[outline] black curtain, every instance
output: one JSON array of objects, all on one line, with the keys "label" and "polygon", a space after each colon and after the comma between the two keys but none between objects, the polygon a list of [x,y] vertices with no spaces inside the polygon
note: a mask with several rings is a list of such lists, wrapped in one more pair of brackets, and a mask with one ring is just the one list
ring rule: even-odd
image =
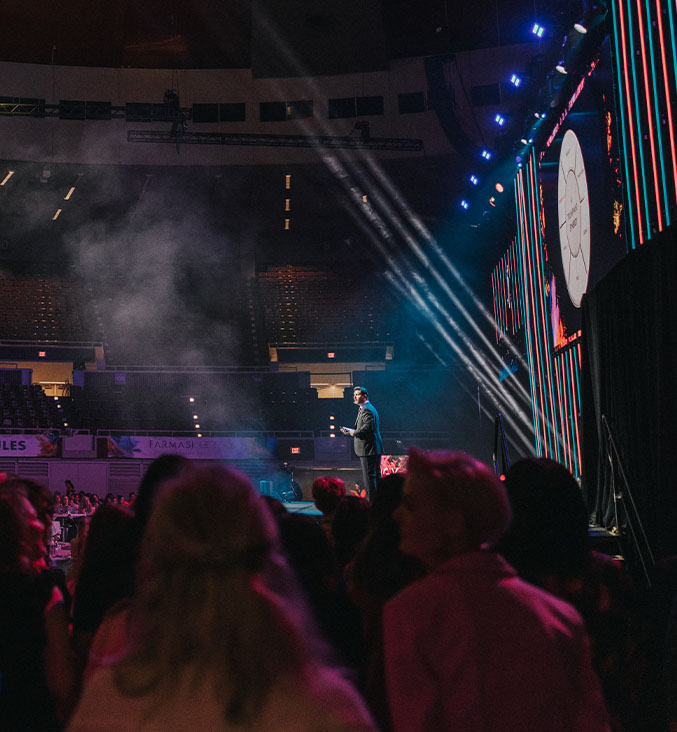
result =
[{"label": "black curtain", "polygon": [[[677,254],[676,230],[674,225],[625,257],[583,300],[583,334],[582,398],[584,487],[590,510],[600,524],[608,528],[615,524],[614,496],[611,487],[612,471],[607,456],[607,442],[602,426],[602,415],[607,419],[643,526],[656,559],[677,554]],[[628,503],[627,491],[623,491],[620,515],[623,525],[623,509]],[[621,487],[616,470],[616,495]]]}]

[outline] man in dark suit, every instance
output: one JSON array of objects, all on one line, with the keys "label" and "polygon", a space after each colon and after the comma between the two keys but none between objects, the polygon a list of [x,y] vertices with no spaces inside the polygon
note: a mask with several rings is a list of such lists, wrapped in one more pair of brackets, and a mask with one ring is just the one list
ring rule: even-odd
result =
[{"label": "man in dark suit", "polygon": [[354,449],[361,462],[364,484],[368,498],[372,499],[375,494],[377,481],[380,476],[380,458],[384,451],[380,430],[378,412],[368,399],[368,393],[366,388],[359,386],[354,386],[354,403],[359,406],[359,409],[354,428],[341,427],[341,432],[354,438]]}]

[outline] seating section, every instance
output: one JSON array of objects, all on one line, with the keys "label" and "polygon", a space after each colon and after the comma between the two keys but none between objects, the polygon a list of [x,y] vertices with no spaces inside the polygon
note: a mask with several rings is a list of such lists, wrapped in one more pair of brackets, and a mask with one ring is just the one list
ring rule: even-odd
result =
[{"label": "seating section", "polygon": [[384,314],[387,297],[376,277],[356,277],[354,268],[350,273],[339,269],[332,270],[314,265],[278,265],[268,267],[257,274],[259,298],[264,315],[266,340],[268,344],[381,342],[392,340]]},{"label": "seating section", "polygon": [[93,325],[96,321],[86,288],[73,278],[45,273],[13,273],[5,269],[0,269],[0,338],[8,340],[30,340],[40,342],[63,341],[101,341],[101,332]]},{"label": "seating section", "polygon": [[47,396],[39,385],[11,385],[1,384],[0,389],[0,427],[55,429],[63,427],[70,420],[70,399],[63,399],[55,400]]}]

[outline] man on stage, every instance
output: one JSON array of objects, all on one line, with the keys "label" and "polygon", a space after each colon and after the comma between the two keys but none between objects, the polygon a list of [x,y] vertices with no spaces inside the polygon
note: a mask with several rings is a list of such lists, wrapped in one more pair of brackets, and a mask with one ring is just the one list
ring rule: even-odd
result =
[{"label": "man on stage", "polygon": [[369,499],[374,499],[377,483],[380,476],[380,458],[383,453],[383,444],[380,432],[378,412],[369,400],[367,389],[360,386],[354,386],[354,403],[359,406],[359,409],[354,428],[341,427],[341,433],[354,437],[354,449],[361,462],[364,484]]}]

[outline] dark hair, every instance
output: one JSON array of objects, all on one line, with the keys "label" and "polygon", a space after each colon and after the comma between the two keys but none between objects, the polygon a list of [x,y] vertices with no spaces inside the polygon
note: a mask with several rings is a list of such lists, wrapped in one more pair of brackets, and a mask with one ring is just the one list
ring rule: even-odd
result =
[{"label": "dark hair", "polygon": [[84,548],[81,568],[75,589],[75,599],[73,619],[74,629],[86,632],[96,632],[106,612],[120,599],[132,596],[134,591],[134,574],[128,570],[133,565],[136,547],[132,531],[132,514],[127,508],[113,504],[98,507],[91,519]]},{"label": "dark hair", "polygon": [[367,499],[355,496],[346,496],[340,502],[334,514],[331,525],[334,544],[335,555],[340,567],[344,566],[353,559],[360,544],[368,533],[370,513],[370,505]]},{"label": "dark hair", "polygon": [[171,479],[175,478],[192,465],[190,460],[178,454],[164,454],[155,459],[148,467],[139,485],[135,502],[132,508],[135,516],[135,520],[140,534],[142,534],[148,521],[152,509],[155,496],[160,486]]},{"label": "dark hair", "polygon": [[355,391],[359,391],[361,395],[363,395],[368,398],[368,391],[365,387],[359,386],[354,386],[353,389],[353,394]]},{"label": "dark hair", "polygon": [[22,488],[14,486],[7,486],[8,490],[0,489],[0,571],[22,571],[26,569],[27,561],[25,557],[25,548],[28,542],[28,530],[21,505],[22,499],[28,500],[26,494]]},{"label": "dark hair", "polygon": [[547,574],[577,572],[581,570],[589,554],[588,531],[588,514],[577,482],[565,467],[555,461],[544,458],[527,458],[515,463],[506,474],[505,485],[513,512],[513,522],[498,548],[525,578],[535,581]]}]

